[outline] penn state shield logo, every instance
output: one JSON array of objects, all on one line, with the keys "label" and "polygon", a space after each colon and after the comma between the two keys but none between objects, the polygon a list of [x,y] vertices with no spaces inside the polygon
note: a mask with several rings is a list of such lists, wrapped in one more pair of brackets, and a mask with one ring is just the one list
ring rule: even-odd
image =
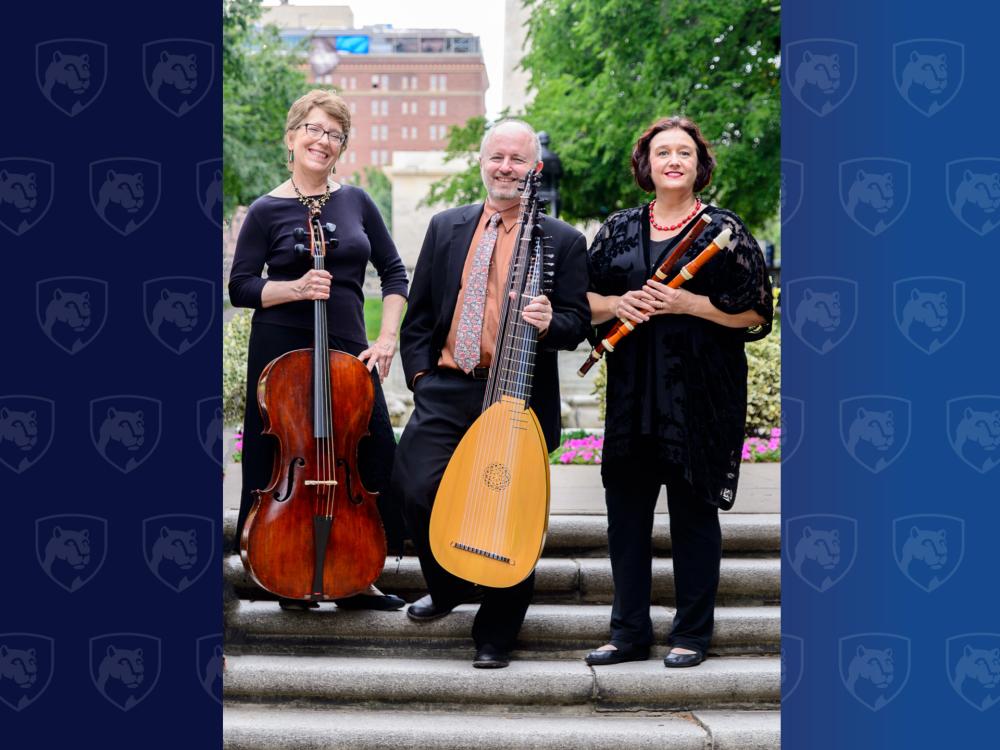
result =
[{"label": "penn state shield logo", "polygon": [[197,201],[204,215],[218,227],[222,229],[223,206],[224,196],[223,192],[222,159],[211,159],[196,164],[196,177],[195,181]]},{"label": "penn state shield logo", "polygon": [[157,579],[177,593],[185,591],[205,573],[214,557],[215,523],[211,518],[191,515],[172,514],[152,517],[143,520],[143,551],[147,566]]},{"label": "penn state shield logo", "polygon": [[158,207],[161,193],[161,165],[157,162],[142,158],[110,158],[90,163],[90,197],[93,208],[104,223],[123,236],[128,236],[148,221]]},{"label": "penn state shield logo", "polygon": [[895,85],[903,99],[912,107],[925,116],[931,117],[945,107],[956,95],[961,88],[964,78],[964,67],[965,49],[963,44],[943,39],[923,38],[903,41],[893,45],[893,69]]},{"label": "penn state shield logo", "polygon": [[856,282],[846,278],[816,276],[792,280],[785,283],[782,307],[788,318],[790,328],[797,338],[818,354],[827,354],[846,339],[855,325],[857,314],[858,286]]},{"label": "penn state shield logo", "polygon": [[158,341],[176,354],[183,354],[204,337],[214,320],[215,304],[215,283],[194,277],[162,277],[143,282],[143,307],[145,320],[149,330]]},{"label": "penn state shield logo", "polygon": [[945,184],[947,199],[953,213],[961,223],[980,236],[986,236],[1000,225],[1000,159],[989,157],[980,157],[956,160],[946,164],[946,175]]},{"label": "penn state shield logo", "polygon": [[984,712],[996,706],[1000,701],[1000,633],[969,633],[951,637],[946,640],[946,669],[949,682],[958,695],[967,703],[979,711]]},{"label": "penn state shield logo", "polygon": [[48,450],[53,440],[55,423],[55,405],[51,399],[36,396],[11,394],[0,397],[0,464],[17,473],[22,473],[38,463]]},{"label": "penn state shield logo", "polygon": [[781,430],[780,434],[781,458],[782,463],[786,462],[791,459],[801,443],[804,431],[804,418],[805,406],[803,400],[782,396],[781,401]]},{"label": "penn state shield logo", "polygon": [[992,471],[1000,462],[1000,396],[992,395],[975,395],[953,399],[947,402],[947,425],[949,442],[958,457],[966,464],[982,474]]},{"label": "penn state shield logo", "polygon": [[804,182],[804,163],[788,159],[781,159],[780,193],[780,203],[781,219],[783,223],[790,222],[797,212],[802,203]]},{"label": "penn state shield logo", "polygon": [[898,696],[908,682],[911,662],[911,643],[909,638],[889,633],[862,633],[839,638],[839,663],[841,679],[849,694],[872,711],[879,711]]},{"label": "penn state shield logo", "polygon": [[892,464],[902,453],[909,442],[912,422],[910,401],[897,397],[881,395],[867,395],[843,400],[839,404],[841,441],[850,456],[858,463],[872,473],[879,473]]},{"label": "penn state shield logo", "polygon": [[54,166],[52,162],[39,159],[23,157],[0,158],[0,226],[16,236],[20,236],[38,224],[46,214],[50,207],[54,196]]},{"label": "penn state shield logo", "polygon": [[36,45],[36,81],[44,97],[59,110],[70,117],[74,117],[91,105],[104,90],[108,69],[107,46],[103,43],[87,39],[65,38],[45,41]]},{"label": "penn state shield logo", "polygon": [[207,694],[218,703],[222,705],[223,669],[223,639],[221,633],[199,637],[196,642],[196,655],[195,672],[199,683]]},{"label": "penn state shield logo", "polygon": [[965,284],[962,280],[940,277],[912,277],[896,281],[893,286],[893,306],[896,325],[905,338],[917,348],[927,354],[933,354],[951,340],[962,326],[965,312]]},{"label": "penn state shield logo", "polygon": [[910,163],[896,159],[884,158],[863,158],[844,161],[839,166],[839,191],[842,207],[853,222],[873,236],[878,236],[896,222],[905,211],[910,199]]},{"label": "penn state shield logo", "polygon": [[782,62],[785,68],[786,82],[793,96],[810,111],[821,117],[828,115],[842,104],[853,90],[857,75],[857,45],[847,41],[835,39],[813,38],[787,44]]},{"label": "penn state shield logo", "polygon": [[74,593],[92,580],[101,569],[106,559],[108,535],[106,519],[95,516],[78,514],[49,515],[35,521],[36,539],[36,557],[42,569],[51,580],[68,592]]},{"label": "penn state shield logo", "polygon": [[90,402],[90,430],[92,443],[102,458],[122,473],[129,473],[145,462],[158,447],[162,421],[162,406],[159,400],[141,396],[123,394],[96,399]]},{"label": "penn state shield logo", "polygon": [[857,521],[847,516],[820,514],[811,514],[788,519],[785,524],[785,536],[783,544],[788,563],[797,576],[819,593],[826,592],[847,575],[854,563],[857,552]]},{"label": "penn state shield logo", "polygon": [[781,696],[782,703],[791,696],[801,681],[804,670],[804,641],[800,638],[782,632],[780,651],[780,674]]},{"label": "penn state shield logo", "polygon": [[92,682],[103,697],[122,711],[129,711],[148,697],[156,686],[160,675],[162,662],[162,646],[160,638],[145,633],[106,633],[90,639],[89,665]]},{"label": "penn state shield logo", "polygon": [[158,40],[144,44],[142,53],[145,86],[154,100],[176,117],[182,117],[204,99],[214,81],[214,45],[194,39],[175,38]]},{"label": "penn state shield logo", "polygon": [[212,397],[198,401],[196,405],[196,419],[197,439],[205,453],[214,461],[221,466],[223,459],[223,433],[224,423],[221,397]]},{"label": "penn state shield logo", "polygon": [[903,575],[920,588],[929,593],[937,589],[954,574],[964,558],[965,523],[961,518],[942,515],[910,515],[894,519],[893,524],[893,551],[896,562]]},{"label": "penn state shield logo", "polygon": [[0,701],[13,710],[19,712],[34,703],[43,694],[50,684],[54,671],[54,639],[35,633],[12,632],[0,634]]},{"label": "penn state shield logo", "polygon": [[64,276],[40,280],[36,285],[36,316],[42,331],[54,344],[69,354],[74,355],[94,341],[105,325],[108,309],[108,290],[106,281],[88,277]]}]

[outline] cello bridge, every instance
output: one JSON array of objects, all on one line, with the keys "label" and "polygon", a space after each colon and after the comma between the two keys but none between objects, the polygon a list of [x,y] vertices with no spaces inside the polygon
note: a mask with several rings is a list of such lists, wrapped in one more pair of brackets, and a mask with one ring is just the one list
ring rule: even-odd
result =
[{"label": "cello bridge", "polygon": [[304,483],[305,486],[335,486],[339,483],[335,480],[305,480]]}]

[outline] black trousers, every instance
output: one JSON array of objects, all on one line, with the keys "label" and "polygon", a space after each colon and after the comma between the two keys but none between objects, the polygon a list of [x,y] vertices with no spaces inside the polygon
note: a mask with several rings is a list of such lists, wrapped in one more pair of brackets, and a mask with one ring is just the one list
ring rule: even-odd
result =
[{"label": "black trousers", "polygon": [[[263,424],[256,398],[257,382],[265,366],[278,356],[297,349],[313,348],[312,330],[271,324],[253,324],[251,331],[247,362],[247,397],[243,426],[242,487],[234,550],[239,553],[239,540],[248,514],[253,504],[252,490],[265,488],[270,482],[277,442],[272,436],[262,434]],[[389,484],[396,445],[384,395],[377,374],[372,372],[375,394],[372,416],[369,425],[369,436],[361,440],[358,447],[358,468],[367,490],[380,493],[377,502],[391,553],[400,554],[405,533],[401,505],[392,495]],[[363,351],[359,344],[330,336],[330,347],[355,355]]]},{"label": "black trousers", "polygon": [[[608,521],[609,548],[615,592],[611,623],[611,640],[616,644],[652,645],[654,639],[650,614],[652,575],[652,532],[654,509],[661,485],[659,476],[636,466],[626,479],[625,473],[606,474],[604,479]],[[721,531],[716,507],[697,499],[690,484],[678,472],[670,472],[666,483],[676,600],[676,613],[667,645],[707,652],[714,627],[714,612],[721,559]]]},{"label": "black trousers", "polygon": [[402,498],[408,524],[428,589],[434,603],[445,608],[466,601],[481,592],[483,600],[474,622],[472,635],[477,648],[487,644],[506,651],[513,648],[534,590],[534,573],[516,586],[505,588],[478,587],[450,573],[440,566],[429,549],[429,528],[431,511],[439,484],[449,461],[461,438],[480,414],[485,390],[485,381],[476,381],[454,371],[436,369],[419,378],[414,393],[415,407],[399,443],[392,478],[394,493]]}]

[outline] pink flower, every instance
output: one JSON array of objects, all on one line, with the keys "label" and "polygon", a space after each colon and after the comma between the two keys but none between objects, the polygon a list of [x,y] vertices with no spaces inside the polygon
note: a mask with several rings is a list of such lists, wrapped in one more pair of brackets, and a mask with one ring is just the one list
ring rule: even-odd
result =
[{"label": "pink flower", "polygon": [[576,456],[576,452],[571,450],[564,453],[559,457],[559,461],[564,464],[571,463],[575,456]]},{"label": "pink flower", "polygon": [[578,454],[581,459],[585,461],[590,461],[593,457],[593,452],[585,450],[586,451],[582,451]]}]

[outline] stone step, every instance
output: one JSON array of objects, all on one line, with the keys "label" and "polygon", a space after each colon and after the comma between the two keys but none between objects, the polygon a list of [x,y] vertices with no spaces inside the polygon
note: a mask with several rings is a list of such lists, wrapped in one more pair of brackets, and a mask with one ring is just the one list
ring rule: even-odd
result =
[{"label": "stone step", "polygon": [[[535,602],[566,602],[611,603],[613,599],[613,585],[610,561],[606,558],[542,558],[536,569]],[[722,558],[719,594],[719,604],[749,603],[760,604],[776,604],[780,599],[780,558]],[[427,592],[417,557],[408,556],[399,559],[387,558],[384,570],[376,584],[380,589],[412,601]],[[271,595],[259,588],[246,571],[239,557],[231,554],[224,562],[225,581],[232,584],[239,597],[257,599],[274,599]],[[674,595],[672,559],[667,558],[653,558],[652,602],[656,604],[672,604]]]},{"label": "stone step", "polygon": [[[550,515],[544,556],[579,555],[607,555],[607,520],[605,515],[570,514],[566,515]],[[777,554],[780,549],[781,523],[779,513],[724,513],[719,515],[722,531],[723,549],[726,554]],[[671,546],[667,514],[657,514],[654,521],[653,538],[654,553],[664,555],[669,553]],[[224,513],[224,531],[225,549],[231,550],[237,516],[236,510],[229,510]]]},{"label": "stone step", "polygon": [[[464,659],[474,652],[470,629],[479,605],[461,605],[448,616],[432,622],[418,623],[409,619],[403,611],[389,612],[339,610],[331,604],[309,612],[284,612],[274,602],[240,602],[226,613],[227,653],[323,653],[329,655],[359,655],[410,656],[417,652]],[[532,604],[527,611],[515,656],[522,658],[582,658],[586,652],[608,641],[611,609],[609,605]],[[760,606],[756,607],[718,607],[711,654],[778,654],[780,641],[780,607]],[[669,630],[675,610],[663,607],[652,607],[651,614],[655,633],[661,642]],[[661,659],[666,651],[666,645],[654,649],[654,655]]]},{"label": "stone step", "polygon": [[780,699],[780,663],[778,657],[713,657],[693,669],[666,669],[659,659],[597,668],[588,667],[582,660],[514,660],[507,669],[483,670],[472,668],[471,659],[395,658],[358,658],[331,656],[228,655],[224,681],[225,700],[232,702],[285,703],[298,700],[318,705],[403,705],[412,710],[485,706],[515,710],[521,707],[557,707],[564,712],[589,713],[596,709],[672,711],[776,707]]},{"label": "stone step", "polygon": [[429,750],[467,750],[470,746],[470,730],[474,730],[477,750],[509,750],[513,748],[537,748],[547,750],[715,750],[777,750],[780,746],[780,716],[777,711],[705,712],[656,716],[597,713],[587,716],[568,716],[515,713],[422,713],[398,710],[280,708],[239,705],[227,705],[223,718],[223,750],[326,750],[335,747],[369,750],[389,748],[425,748]]}]

